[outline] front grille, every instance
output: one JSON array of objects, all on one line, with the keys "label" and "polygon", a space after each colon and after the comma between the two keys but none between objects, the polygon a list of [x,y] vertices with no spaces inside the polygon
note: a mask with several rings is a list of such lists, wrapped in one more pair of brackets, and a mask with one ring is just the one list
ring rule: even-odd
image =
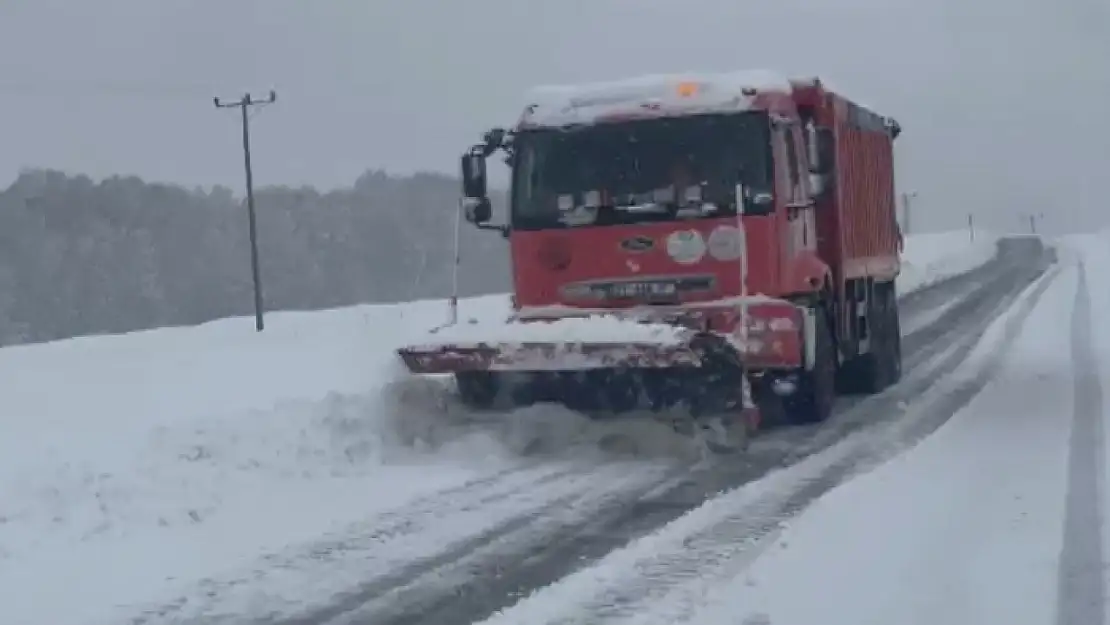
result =
[{"label": "front grille", "polygon": [[562,288],[563,297],[568,300],[597,302],[627,300],[633,300],[657,303],[667,303],[680,301],[681,295],[712,292],[715,287],[715,278],[711,276],[679,276],[671,277],[587,281],[569,284]]}]

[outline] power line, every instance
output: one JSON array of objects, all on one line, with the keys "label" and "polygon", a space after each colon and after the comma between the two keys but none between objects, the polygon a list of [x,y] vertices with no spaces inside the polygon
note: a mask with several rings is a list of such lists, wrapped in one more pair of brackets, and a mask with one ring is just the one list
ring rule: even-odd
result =
[{"label": "power line", "polygon": [[131,97],[147,99],[195,99],[199,97],[208,97],[212,90],[211,85],[187,84],[169,84],[126,82],[68,80],[61,82],[25,81],[6,79],[0,81],[0,93],[9,96],[63,96],[70,98],[77,96]]},{"label": "power line", "polygon": [[270,90],[267,100],[254,100],[249,92],[236,101],[222,102],[219,97],[213,99],[216,108],[239,108],[241,113],[242,138],[245,172],[251,265],[253,287],[256,331],[260,332],[264,329],[263,310],[263,301],[258,249],[255,205],[254,201],[249,124],[251,107],[271,104],[276,101],[276,91]]}]

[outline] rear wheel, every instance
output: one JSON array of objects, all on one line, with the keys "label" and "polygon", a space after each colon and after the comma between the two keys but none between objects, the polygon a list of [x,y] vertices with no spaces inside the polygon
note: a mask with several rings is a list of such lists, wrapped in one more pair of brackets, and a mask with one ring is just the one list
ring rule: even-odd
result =
[{"label": "rear wheel", "polygon": [[902,379],[902,336],[896,289],[893,282],[884,291],[890,330],[889,334],[890,384],[896,384]]},{"label": "rear wheel", "polygon": [[783,401],[785,416],[788,421],[796,424],[821,422],[827,420],[832,413],[836,392],[836,354],[828,318],[823,306],[817,310],[814,335],[815,347],[815,361],[812,369],[801,373],[797,391]]},{"label": "rear wheel", "polygon": [[900,378],[900,333],[893,283],[874,284],[867,312],[867,321],[869,333],[869,350],[852,358],[842,366],[838,376],[838,385],[845,394],[877,394]]}]

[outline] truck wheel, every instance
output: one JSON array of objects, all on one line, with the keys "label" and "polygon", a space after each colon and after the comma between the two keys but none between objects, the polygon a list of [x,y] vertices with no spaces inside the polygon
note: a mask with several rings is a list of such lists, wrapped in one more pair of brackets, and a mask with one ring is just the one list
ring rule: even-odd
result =
[{"label": "truck wheel", "polygon": [[498,397],[499,391],[498,380],[494,373],[487,371],[467,371],[456,373],[454,377],[461,402],[468,408],[476,410],[483,410],[492,408]]},{"label": "truck wheel", "polygon": [[816,315],[815,332],[815,362],[812,370],[802,372],[798,390],[783,401],[786,420],[792,423],[798,424],[824,422],[832,414],[836,393],[836,355],[827,316],[823,308],[819,308]]},{"label": "truck wheel", "polygon": [[891,311],[888,294],[894,290],[882,285],[876,285],[867,319],[871,326],[870,351],[856,356],[848,361],[839,372],[838,386],[844,394],[876,394],[884,390],[892,381],[893,373],[894,350],[900,349],[893,337],[898,330],[894,326],[896,311]]},{"label": "truck wheel", "polygon": [[897,384],[902,379],[902,338],[897,293],[893,282],[888,289],[884,289],[887,301],[887,309],[889,321],[888,326],[890,330],[888,334],[890,343],[889,350],[890,363],[889,370],[889,384]]}]

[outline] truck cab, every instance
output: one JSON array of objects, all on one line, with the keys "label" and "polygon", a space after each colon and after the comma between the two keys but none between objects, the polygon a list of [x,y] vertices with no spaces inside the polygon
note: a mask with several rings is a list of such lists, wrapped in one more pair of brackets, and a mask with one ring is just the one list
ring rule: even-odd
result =
[{"label": "truck cab", "polygon": [[[809,295],[827,281],[829,267],[818,258],[815,208],[822,192],[820,160],[823,136],[811,123],[806,128],[790,95],[790,84],[744,74],[732,80],[660,77],[656,82],[586,87],[573,93],[538,90],[513,132],[491,131],[485,143],[475,147],[462,159],[469,219],[480,226],[500,229],[510,241],[515,304],[524,313],[540,314],[555,307],[583,309],[700,305],[753,295],[792,297]],[[511,176],[507,224],[492,226],[485,186],[484,157],[495,149],[505,149]]]}]

